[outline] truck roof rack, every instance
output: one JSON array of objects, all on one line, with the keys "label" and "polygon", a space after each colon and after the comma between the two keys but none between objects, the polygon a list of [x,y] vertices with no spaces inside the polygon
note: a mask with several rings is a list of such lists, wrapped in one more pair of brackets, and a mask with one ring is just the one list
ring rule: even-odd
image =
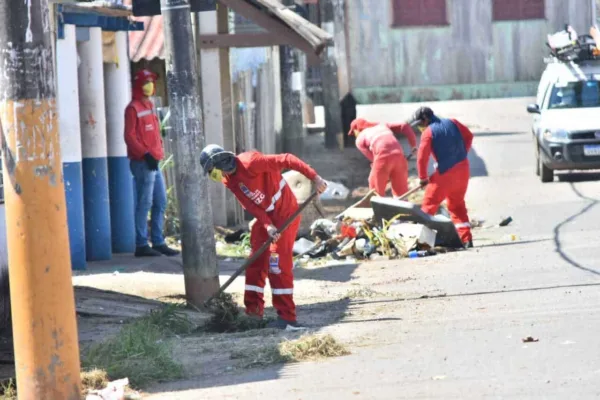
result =
[{"label": "truck roof rack", "polygon": [[[598,49],[596,41],[592,35],[578,35],[572,27],[566,24],[564,30],[548,35],[548,40],[546,44],[550,50],[550,57],[544,59],[546,63],[557,62],[578,63],[588,61],[600,60],[600,49]],[[595,34],[599,31],[593,26],[589,32]]]}]

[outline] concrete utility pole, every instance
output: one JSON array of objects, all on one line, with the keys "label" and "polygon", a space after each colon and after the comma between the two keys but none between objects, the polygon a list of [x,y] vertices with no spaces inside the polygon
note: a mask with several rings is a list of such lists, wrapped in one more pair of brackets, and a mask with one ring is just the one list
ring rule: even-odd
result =
[{"label": "concrete utility pole", "polygon": [[[336,57],[336,48],[338,44],[336,42],[336,47],[328,47],[324,59],[322,66],[323,77],[322,81],[323,89],[323,96],[325,115],[325,147],[332,149],[336,148],[343,149],[343,136],[342,117],[340,103],[340,94],[338,76],[338,69]],[[334,19],[334,14],[335,10],[333,0],[320,0],[321,27],[335,38]]]},{"label": "concrete utility pole", "polygon": [[205,139],[197,73],[198,69],[191,26],[190,7],[188,0],[161,0],[161,11],[164,21],[164,32],[166,51],[166,62],[167,80],[172,126],[178,200],[181,225],[183,266],[187,301],[198,307],[219,288],[219,274],[216,255],[212,209],[208,188],[208,179],[203,173],[198,155],[205,145]]},{"label": "concrete utility pole", "polygon": [[74,400],[80,398],[80,365],[74,294],[72,281],[66,206],[60,148],[59,125],[55,92],[54,62],[48,0],[2,1],[0,7],[0,116],[4,129],[1,133],[8,253],[12,311],[16,377],[19,400]]},{"label": "concrete utility pole", "polygon": [[[302,92],[304,87],[301,57],[300,51],[295,49],[291,46],[283,45],[280,49],[281,96],[282,100],[283,151],[292,153],[301,157],[304,146],[304,142],[303,106],[302,102],[303,98]],[[287,6],[295,6],[295,0],[283,0],[283,4]]]}]

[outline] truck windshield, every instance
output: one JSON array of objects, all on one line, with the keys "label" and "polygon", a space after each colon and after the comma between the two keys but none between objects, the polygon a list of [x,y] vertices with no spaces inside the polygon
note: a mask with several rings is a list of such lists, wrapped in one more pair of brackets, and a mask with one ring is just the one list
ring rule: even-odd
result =
[{"label": "truck windshield", "polygon": [[552,89],[551,95],[549,100],[548,109],[579,108],[596,107],[600,107],[600,88],[599,81],[594,80],[572,82],[561,84],[556,84]]}]

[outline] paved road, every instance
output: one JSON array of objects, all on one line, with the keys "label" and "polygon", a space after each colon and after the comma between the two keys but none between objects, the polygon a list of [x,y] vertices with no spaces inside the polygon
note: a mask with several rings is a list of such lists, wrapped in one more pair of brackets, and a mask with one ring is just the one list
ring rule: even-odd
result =
[{"label": "paved road", "polygon": [[[532,143],[527,118],[523,111],[528,99],[462,102],[437,106],[441,110],[451,110],[480,130],[474,141],[473,175],[468,196],[472,212],[492,223],[509,214],[515,222],[505,229],[479,230],[475,239],[478,249],[464,253],[434,257],[398,266],[414,272],[417,278],[396,287],[397,292],[429,294],[430,298],[404,301],[374,300],[364,301],[364,308],[380,303],[382,316],[389,317],[387,321],[355,325],[357,332],[371,336],[371,346],[355,349],[350,356],[317,363],[307,363],[246,372],[217,378],[213,381],[172,387],[173,391],[164,399],[204,399],[457,399],[510,398],[586,399],[600,397],[600,249],[598,242],[600,235],[600,185],[596,174],[580,174],[543,185],[535,176]],[[363,115],[375,114],[393,119],[396,107],[361,109]],[[539,338],[539,343],[523,343],[521,339],[528,336]],[[515,243],[505,240],[511,234],[518,235]]]}]

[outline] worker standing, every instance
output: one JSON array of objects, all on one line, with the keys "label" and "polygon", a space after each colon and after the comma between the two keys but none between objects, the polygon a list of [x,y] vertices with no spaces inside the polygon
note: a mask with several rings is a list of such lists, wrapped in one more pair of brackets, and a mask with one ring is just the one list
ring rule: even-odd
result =
[{"label": "worker standing", "polygon": [[411,155],[417,152],[416,137],[410,125],[405,123],[376,123],[359,118],[352,121],[349,135],[356,135],[356,147],[372,163],[369,178],[369,189],[374,189],[379,196],[385,196],[386,185],[391,182],[392,193],[394,197],[398,197],[408,192],[408,163],[401,146],[394,134],[402,134],[406,136],[412,149]]},{"label": "worker standing", "polygon": [[[134,178],[134,201],[135,205],[136,257],[159,256],[163,255],[172,256],[179,254],[177,250],[169,248],[163,235],[164,215],[167,204],[167,198],[164,180],[162,174],[159,170],[159,161],[164,158],[163,144],[160,131],[160,125],[152,102],[149,97],[155,94],[155,83],[157,75],[143,68],[134,76],[132,95],[133,99],[125,109],[125,140],[130,161],[130,168]],[[152,248],[148,244],[148,214],[151,210],[151,236]]]},{"label": "worker standing", "polygon": [[[446,199],[449,212],[461,239],[465,247],[473,247],[471,227],[465,202],[465,198],[470,177],[470,168],[467,156],[472,144],[473,134],[468,128],[455,119],[438,118],[429,107],[421,107],[415,112],[414,119],[422,132],[420,146],[418,151],[417,164],[421,186],[426,187],[422,208],[425,213],[432,215],[436,214],[441,203]],[[428,164],[431,153],[437,163],[437,167],[432,177],[428,178]]]},{"label": "worker standing", "polygon": [[223,183],[235,196],[245,209],[257,219],[251,229],[250,239],[252,252],[256,252],[271,236],[274,240],[269,249],[246,269],[246,281],[244,299],[247,315],[262,319],[264,311],[264,290],[266,278],[270,280],[273,306],[277,310],[278,318],[269,327],[281,329],[303,329],[296,319],[296,308],[293,298],[293,247],[301,219],[300,215],[279,235],[278,230],[299,208],[296,198],[282,175],[282,170],[289,169],[300,172],[315,183],[317,191],[321,194],[328,185],[308,164],[291,154],[266,155],[256,151],[247,152],[236,155],[215,144],[204,147],[200,155],[200,160],[203,170],[214,181]]}]

